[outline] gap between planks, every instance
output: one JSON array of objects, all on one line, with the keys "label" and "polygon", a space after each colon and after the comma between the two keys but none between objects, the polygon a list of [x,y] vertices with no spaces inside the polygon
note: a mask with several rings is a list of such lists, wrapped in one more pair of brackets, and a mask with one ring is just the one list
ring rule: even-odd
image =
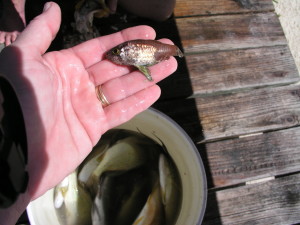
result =
[{"label": "gap between planks", "polygon": [[287,176],[279,177],[279,178],[251,185],[237,186],[230,189],[211,191],[208,195],[206,213],[202,224],[262,224],[295,224],[300,221],[299,210],[300,205],[299,184],[300,172]]},{"label": "gap between planks", "polygon": [[176,16],[175,14],[174,18],[176,19],[193,18],[209,17],[218,16],[222,16],[239,15],[252,15],[266,13],[275,13],[275,11],[273,10],[266,10],[262,11],[255,11],[237,12],[228,12],[218,13],[212,14],[214,13],[202,14],[189,15],[181,16]]}]

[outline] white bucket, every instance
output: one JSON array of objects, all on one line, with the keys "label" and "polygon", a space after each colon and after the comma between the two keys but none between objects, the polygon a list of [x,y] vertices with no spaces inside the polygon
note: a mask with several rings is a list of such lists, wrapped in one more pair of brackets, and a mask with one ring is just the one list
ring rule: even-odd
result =
[{"label": "white bucket", "polygon": [[[159,111],[153,109],[149,109],[141,113],[126,123],[116,128],[118,128],[141,132],[154,140],[158,141],[157,137],[163,142],[167,150],[177,167],[182,184],[182,199],[181,208],[175,225],[192,225],[201,224],[205,212],[207,193],[207,187],[205,171],[197,149],[194,144],[185,132],[171,119]],[[27,211],[30,222],[33,225],[60,225],[57,218],[53,202],[53,189],[51,189],[42,196],[29,204]]]}]

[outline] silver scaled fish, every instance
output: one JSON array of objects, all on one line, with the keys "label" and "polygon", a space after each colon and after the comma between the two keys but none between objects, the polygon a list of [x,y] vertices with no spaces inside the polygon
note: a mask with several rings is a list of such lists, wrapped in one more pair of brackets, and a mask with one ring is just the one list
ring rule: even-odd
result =
[{"label": "silver scaled fish", "polygon": [[170,58],[170,56],[177,56],[182,57],[184,56],[180,49],[175,45],[165,44],[155,40],[144,40],[133,40],[125,42],[113,48],[106,53],[106,58],[116,64],[123,65],[132,65],[138,68],[146,77],[149,81],[153,80],[150,73],[148,67]]}]

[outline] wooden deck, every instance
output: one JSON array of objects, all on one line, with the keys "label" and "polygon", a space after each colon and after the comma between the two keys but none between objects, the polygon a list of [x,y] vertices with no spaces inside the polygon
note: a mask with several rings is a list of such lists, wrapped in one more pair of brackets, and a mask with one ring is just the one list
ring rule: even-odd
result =
[{"label": "wooden deck", "polygon": [[300,224],[300,94],[299,75],[277,16],[274,11],[272,0],[177,0],[175,12],[173,31],[168,37],[172,39],[172,35],[177,33],[179,37],[175,42],[184,50],[186,57],[180,61],[178,71],[173,75],[161,83],[163,94],[161,99],[155,104],[155,108],[161,110],[180,124],[196,143],[205,165],[208,181],[208,195],[207,208],[203,224]]}]

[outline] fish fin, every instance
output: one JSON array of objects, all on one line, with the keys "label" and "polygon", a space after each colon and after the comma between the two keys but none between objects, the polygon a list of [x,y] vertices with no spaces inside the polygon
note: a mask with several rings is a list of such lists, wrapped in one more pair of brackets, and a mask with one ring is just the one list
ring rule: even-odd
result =
[{"label": "fish fin", "polygon": [[144,74],[149,81],[153,81],[152,77],[151,76],[149,68],[146,66],[137,66],[136,64],[136,66],[140,71],[141,72]]},{"label": "fish fin", "polygon": [[182,51],[177,47],[177,51],[176,52],[177,56],[181,58],[182,57],[184,57],[184,55]]}]

